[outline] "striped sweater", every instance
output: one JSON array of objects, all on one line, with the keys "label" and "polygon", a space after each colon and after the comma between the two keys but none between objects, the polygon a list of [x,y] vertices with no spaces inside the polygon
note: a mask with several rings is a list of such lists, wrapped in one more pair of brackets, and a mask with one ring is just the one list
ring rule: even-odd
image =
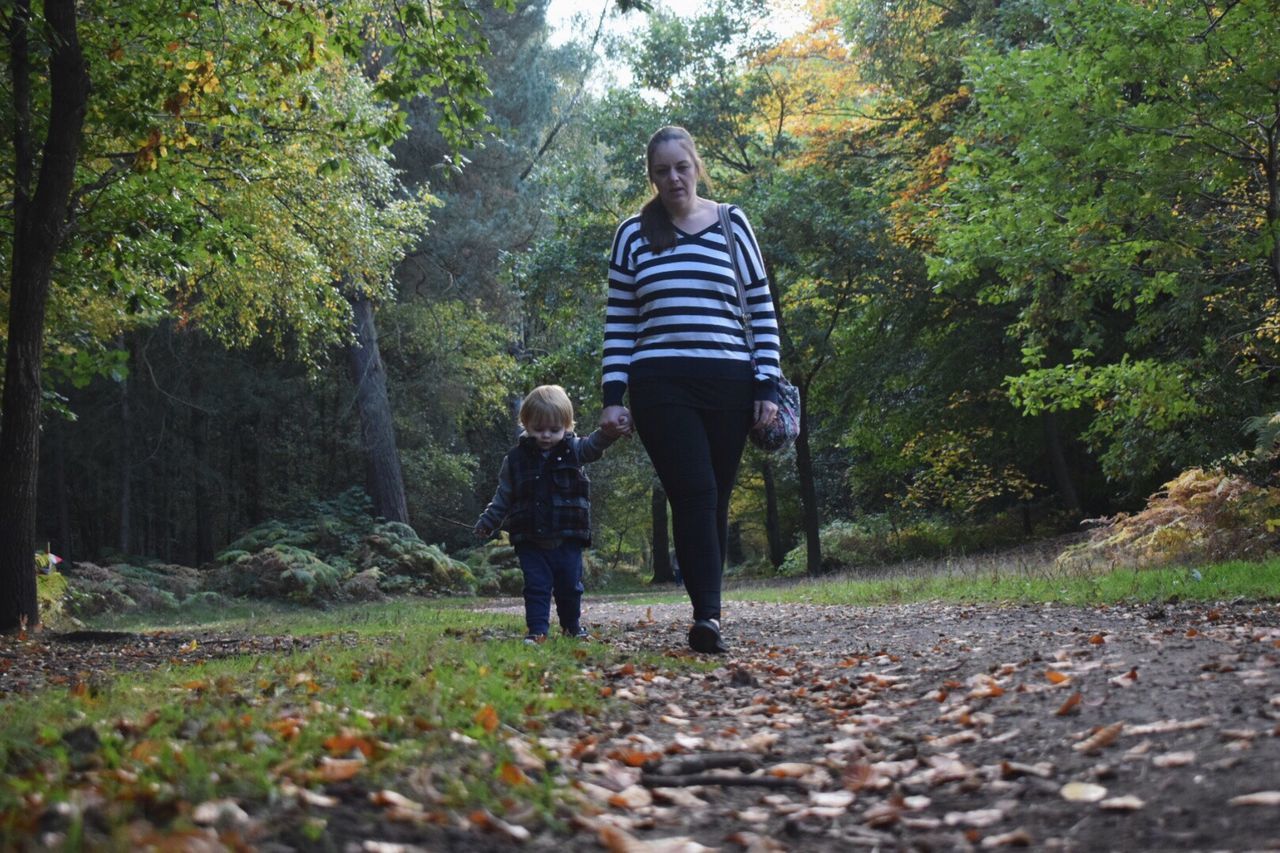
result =
[{"label": "striped sweater", "polygon": [[[642,234],[639,215],[624,220],[617,230],[611,252],[603,354],[603,405],[621,405],[630,378],[643,376],[728,378],[749,375],[752,357],[741,325],[739,304],[727,246],[719,220],[693,235],[678,231],[675,248],[656,255]],[[744,213],[734,205],[730,213],[755,341],[757,398],[776,400],[776,379],[780,375],[777,318],[759,248]]]}]

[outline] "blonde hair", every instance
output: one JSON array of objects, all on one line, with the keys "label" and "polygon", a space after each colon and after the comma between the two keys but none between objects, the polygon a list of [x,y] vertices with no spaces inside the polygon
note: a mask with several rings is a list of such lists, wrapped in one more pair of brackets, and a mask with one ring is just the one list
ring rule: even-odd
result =
[{"label": "blonde hair", "polygon": [[[641,231],[650,246],[659,253],[674,247],[677,241],[676,228],[657,192],[641,209]],[[685,150],[693,162],[698,179],[709,186],[709,177],[704,164],[698,153],[696,144],[692,136],[685,128],[678,126],[663,126],[652,135],[646,147],[646,175],[653,184],[652,163],[657,147],[665,142],[676,142]]]},{"label": "blonde hair", "polygon": [[519,419],[521,426],[527,429],[533,426],[544,424],[557,424],[569,431],[574,425],[574,415],[572,403],[564,388],[559,385],[542,385],[532,389],[522,402],[519,411]]}]

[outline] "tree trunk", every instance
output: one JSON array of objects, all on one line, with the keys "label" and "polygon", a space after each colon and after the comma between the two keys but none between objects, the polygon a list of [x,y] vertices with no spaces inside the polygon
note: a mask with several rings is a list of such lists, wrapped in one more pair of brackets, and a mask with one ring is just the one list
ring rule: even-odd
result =
[{"label": "tree trunk", "polygon": [[675,583],[676,581],[670,557],[670,548],[668,530],[667,498],[660,484],[654,483],[651,494],[652,550],[653,574],[650,583]]},{"label": "tree trunk", "polygon": [[801,388],[801,429],[795,444],[796,466],[802,506],[803,524],[806,542],[806,572],[813,577],[822,573],[822,559],[820,539],[820,522],[816,486],[811,451],[808,442],[808,416],[806,410],[807,389]]},{"label": "tree trunk", "polygon": [[192,464],[192,478],[194,520],[195,526],[194,561],[197,566],[207,563],[213,556],[213,530],[209,483],[211,466],[209,461],[208,440],[209,435],[208,414],[201,404],[202,383],[200,371],[194,371],[190,387],[191,400],[190,417]]},{"label": "tree trunk", "polygon": [[54,428],[54,498],[56,517],[56,546],[54,552],[65,559],[71,559],[77,552],[73,544],[69,492],[66,469],[67,442],[65,425],[60,423]]},{"label": "tree trunk", "polygon": [[765,496],[765,524],[769,559],[771,564],[775,569],[781,566],[785,558],[785,550],[781,535],[777,494],[772,461],[768,456],[762,456],[760,466]]},{"label": "tree trunk", "polygon": [[[31,0],[12,0],[9,15],[11,90],[14,118],[13,223],[8,331],[3,398],[0,407],[0,499],[0,631],[12,631],[24,625],[33,628],[39,623],[34,563],[41,397],[41,364],[45,316],[54,259],[67,231],[69,206],[89,90],[89,79],[78,39],[75,0],[44,0],[44,15],[50,35],[49,70],[49,124],[42,155],[37,158],[31,137],[31,54],[28,38]],[[37,159],[41,164],[33,193],[31,189]]]},{"label": "tree trunk", "polygon": [[117,545],[122,555],[129,555],[133,549],[133,494],[132,485],[133,481],[131,460],[132,456],[132,414],[130,404],[130,382],[127,376],[120,389],[120,435],[118,451],[119,473],[119,519]]},{"label": "tree trunk", "polygon": [[1070,474],[1062,441],[1056,412],[1046,411],[1043,416],[1043,421],[1047,453],[1060,500],[1065,508],[1076,518],[1080,518],[1083,514],[1078,494]]},{"label": "tree trunk", "polygon": [[361,424],[362,443],[366,462],[366,488],[373,502],[375,514],[391,521],[408,523],[408,513],[400,462],[396,445],[392,415],[386,387],[386,376],[380,357],[371,301],[363,296],[354,296],[350,298],[353,309],[356,340],[348,349],[352,380],[355,385]]}]

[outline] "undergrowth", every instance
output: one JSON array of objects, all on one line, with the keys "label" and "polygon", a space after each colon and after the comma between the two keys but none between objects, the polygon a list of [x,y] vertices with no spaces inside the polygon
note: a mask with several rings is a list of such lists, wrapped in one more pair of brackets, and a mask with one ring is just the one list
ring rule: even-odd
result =
[{"label": "undergrowth", "polygon": [[[263,802],[331,796],[336,785],[361,797],[382,790],[397,791],[446,812],[485,809],[496,815],[533,810],[550,825],[562,820],[563,779],[530,769],[520,756],[539,749],[534,736],[562,711],[581,721],[604,713],[601,685],[590,675],[617,662],[609,645],[557,638],[535,648],[522,644],[519,619],[408,600],[321,612],[270,608],[239,620],[218,620],[216,629],[265,636],[285,634],[328,638],[303,652],[231,658],[137,674],[92,673],[71,689],[51,689],[0,700],[0,849],[37,836],[37,830],[92,849],[130,849],[140,820],[171,837],[196,829],[192,813],[197,804],[230,800]],[[46,803],[63,803],[56,826],[31,824]],[[182,624],[151,625],[179,632],[197,627],[185,618]],[[309,831],[321,844],[325,827],[311,823]]]}]

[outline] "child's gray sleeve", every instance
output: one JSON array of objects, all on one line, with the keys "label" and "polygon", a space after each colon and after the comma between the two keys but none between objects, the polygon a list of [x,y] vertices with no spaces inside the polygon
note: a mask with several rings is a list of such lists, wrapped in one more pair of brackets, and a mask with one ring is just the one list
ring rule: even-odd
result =
[{"label": "child's gray sleeve", "polygon": [[476,528],[490,531],[494,531],[499,529],[509,513],[513,488],[512,476],[509,469],[507,459],[504,455],[500,468],[497,487],[491,500],[482,513],[476,524]]},{"label": "child's gray sleeve", "polygon": [[601,429],[597,429],[585,438],[575,438],[575,448],[579,461],[584,464],[598,460],[603,456],[604,451],[616,441],[616,437],[609,436]]}]

